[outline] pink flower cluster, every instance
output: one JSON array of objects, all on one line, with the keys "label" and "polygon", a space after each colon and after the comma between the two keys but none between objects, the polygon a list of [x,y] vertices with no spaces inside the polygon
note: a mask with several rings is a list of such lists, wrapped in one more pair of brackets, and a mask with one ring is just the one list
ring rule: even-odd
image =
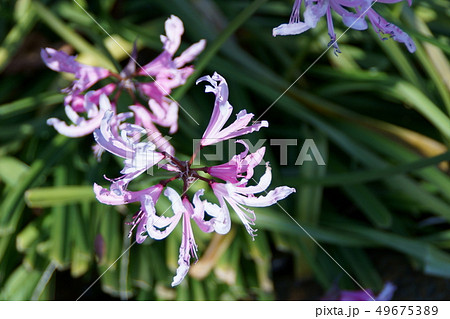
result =
[{"label": "pink flower cluster", "polygon": [[[49,119],[48,124],[54,126],[59,133],[71,137],[83,136],[92,133],[97,144],[94,148],[98,155],[105,151],[124,159],[120,177],[108,180],[112,183],[107,189],[94,183],[94,191],[99,202],[110,205],[121,205],[136,202],[140,203],[140,209],[133,218],[130,236],[136,227],[136,242],[141,243],[148,237],[157,240],[165,239],[182,220],[182,239],[179,252],[178,267],[172,286],[180,284],[189,270],[192,258],[197,259],[197,247],[191,222],[193,221],[202,232],[225,234],[231,229],[230,210],[235,212],[250,235],[254,238],[256,214],[249,207],[263,207],[271,205],[293,193],[295,189],[283,185],[267,192],[272,178],[271,167],[266,163],[265,172],[258,182],[254,178],[254,168],[262,162],[265,151],[264,146],[253,153],[249,153],[249,147],[244,141],[238,140],[246,149],[240,154],[233,156],[229,162],[217,166],[194,167],[193,161],[203,147],[234,138],[268,127],[268,121],[250,123],[254,115],[241,110],[231,124],[225,126],[234,110],[228,99],[228,86],[224,78],[218,74],[201,77],[197,82],[207,82],[206,91],[215,94],[215,102],[210,121],[195,152],[189,161],[181,161],[175,155],[175,150],[166,138],[161,135],[156,125],[168,127],[171,134],[177,130],[178,114],[178,104],[169,98],[172,89],[184,84],[194,70],[192,66],[187,66],[204,48],[206,41],[202,40],[187,49],[179,57],[173,58],[180,45],[183,25],[179,18],[172,16],[165,22],[166,36],[160,36],[165,49],[156,59],[140,68],[136,68],[136,47],[133,51],[131,60],[119,75],[99,67],[84,65],[65,53],[48,48],[42,50],[41,55],[48,67],[55,71],[72,73],[75,79],[70,87],[66,89],[65,112],[73,124],[69,125],[56,118]],[[145,189],[134,191],[127,189],[131,182],[151,169],[165,170],[171,177]],[[202,180],[218,199],[216,204],[203,198],[206,190],[202,188],[190,196],[189,191],[198,180]],[[135,102],[129,108],[129,112],[119,113],[117,105],[121,92],[128,92]],[[156,204],[163,194],[171,201],[170,213],[156,211]],[[167,184],[177,180],[182,182],[182,190],[178,192]],[[106,78],[114,81],[99,88],[92,88]],[[146,75],[153,81],[145,82],[137,81]],[[146,101],[147,107],[142,104],[142,100]]]},{"label": "pink flower cluster", "polygon": [[[197,247],[193,234],[191,219],[204,232],[216,232],[223,235],[229,232],[231,226],[230,207],[237,215],[251,236],[255,237],[254,228],[256,217],[253,211],[246,207],[262,207],[269,206],[285,198],[296,190],[284,185],[267,192],[272,178],[271,169],[267,163],[265,172],[258,182],[253,178],[255,167],[261,163],[265,152],[264,146],[250,155],[247,143],[240,141],[245,147],[245,151],[233,157],[229,162],[216,166],[195,168],[191,165],[197,153],[192,156],[190,161],[181,161],[172,154],[159,150],[153,142],[134,142],[146,133],[145,129],[136,125],[113,122],[113,111],[109,109],[108,100],[102,97],[99,106],[107,110],[100,126],[94,133],[97,143],[108,152],[124,158],[124,168],[121,172],[122,176],[112,181],[109,189],[94,184],[94,190],[99,201],[111,205],[119,205],[139,201],[141,209],[134,217],[133,228],[137,227],[136,234],[136,242],[141,243],[148,237],[158,240],[165,238],[172,232],[181,219],[182,221],[182,240],[179,253],[179,266],[171,286],[178,285],[188,273],[191,258],[197,259]],[[200,142],[200,148],[249,133],[269,125],[266,121],[249,124],[253,116],[244,110],[238,113],[235,121],[226,127],[225,125],[234,109],[228,101],[228,87],[224,78],[216,73],[212,76],[201,77],[197,82],[207,81],[206,92],[215,93],[215,103],[212,116]],[[165,159],[165,163],[159,167],[173,173],[172,177],[146,189],[134,192],[127,190],[128,183]],[[212,190],[218,201],[217,205],[202,198],[206,189],[200,189],[190,198],[187,191],[199,180],[206,182]],[[172,213],[167,217],[165,213],[158,215],[155,206],[162,193],[170,200]],[[174,189],[166,185],[175,180],[180,180],[184,183],[181,195]],[[254,180],[256,185],[248,185]]]},{"label": "pink flower cluster", "polygon": [[[177,57],[174,56],[180,45],[184,30],[182,21],[177,16],[171,16],[165,23],[166,36],[162,35],[163,52],[151,62],[137,69],[136,65],[137,53],[135,48],[126,67],[118,74],[104,68],[85,65],[76,61],[74,56],[49,48],[41,49],[41,56],[48,67],[54,71],[70,73],[74,75],[75,79],[69,87],[62,91],[67,94],[64,101],[66,114],[73,124],[67,125],[64,121],[54,118],[49,119],[47,123],[53,126],[61,134],[71,137],[78,137],[88,135],[98,128],[107,110],[98,106],[101,94],[112,98],[111,111],[116,114],[116,105],[120,95],[124,91],[128,92],[134,101],[134,105],[129,107],[137,125],[141,125],[149,131],[158,131],[155,125],[168,127],[170,133],[177,132],[178,122],[178,104],[170,98],[171,90],[184,84],[186,80],[194,71],[193,66],[187,65],[197,57],[205,47],[206,41],[202,40],[192,45]],[[108,79],[113,82],[94,90],[93,86],[103,79]],[[167,141],[159,142],[170,150],[171,146]],[[146,82],[137,81],[138,79],[147,76],[150,80]],[[144,107],[142,103],[146,103],[149,107]]]}]

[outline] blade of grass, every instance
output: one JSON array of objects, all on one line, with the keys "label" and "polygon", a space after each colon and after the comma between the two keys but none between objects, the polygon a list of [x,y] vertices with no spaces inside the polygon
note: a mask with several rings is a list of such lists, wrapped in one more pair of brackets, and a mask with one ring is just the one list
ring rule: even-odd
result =
[{"label": "blade of grass", "polygon": [[62,103],[65,97],[61,94],[46,93],[42,93],[35,96],[30,97],[26,97],[6,104],[0,105],[0,119],[4,120],[9,118],[33,111],[37,108],[40,108],[56,104]]},{"label": "blade of grass", "polygon": [[6,156],[4,157],[0,157],[0,182],[4,182],[8,186],[12,187],[19,182],[22,177],[28,170],[29,166],[14,157]]},{"label": "blade of grass", "polygon": [[[59,269],[64,269],[68,265],[71,253],[71,248],[69,228],[70,223],[69,219],[70,217],[65,206],[57,206],[52,208],[51,214],[52,218],[51,238],[52,246],[51,253],[50,255],[53,261]],[[59,166],[55,168],[55,185],[58,186],[67,184],[68,175],[68,171],[65,166]]]},{"label": "blade of grass", "polygon": [[44,5],[38,1],[33,1],[32,6],[41,20],[43,22],[57,34],[80,52],[82,52],[88,55],[96,61],[96,65],[104,67],[117,72],[114,65],[110,62],[108,58],[101,54],[90,44],[82,37],[78,34],[71,28],[67,25]]},{"label": "blade of grass", "polygon": [[17,51],[24,40],[30,32],[34,26],[37,20],[36,11],[28,4],[32,1],[26,1],[18,0],[16,6],[16,11],[20,10],[20,17],[17,21],[15,25],[11,28],[6,37],[2,43],[0,47],[0,72],[2,72],[8,64],[11,59]]},{"label": "blade of grass", "polygon": [[34,290],[39,281],[41,277],[41,273],[39,271],[35,270],[30,271],[30,270],[21,265],[11,274],[6,282],[0,291],[0,300],[17,301],[25,301],[30,300]]},{"label": "blade of grass", "polygon": [[354,248],[349,249],[345,247],[340,247],[339,250],[345,260],[347,265],[352,269],[359,281],[365,288],[371,288],[372,290],[379,291],[383,287],[383,282],[380,276],[367,255],[362,249]]},{"label": "blade of grass", "polygon": [[6,197],[0,206],[0,210],[2,214],[0,217],[0,235],[12,232],[15,228],[14,220],[18,220],[23,212],[17,213],[16,209],[21,202],[26,189],[37,183],[41,177],[45,175],[50,167],[62,157],[67,149],[67,145],[71,145],[72,141],[68,141],[66,137],[58,135],[51,141],[49,145],[37,159],[33,163],[28,171],[18,184],[8,192]]},{"label": "blade of grass", "polygon": [[355,186],[344,186],[342,187],[345,192],[351,199],[361,210],[371,222],[378,228],[389,228],[392,224],[392,215],[386,206],[366,187],[362,185]]},{"label": "blade of grass", "polygon": [[411,163],[403,164],[382,169],[348,172],[344,174],[334,174],[318,179],[301,179],[300,183],[305,184],[318,184],[326,186],[334,186],[345,185],[360,184],[389,178],[395,175],[401,175],[422,169],[427,167],[436,165],[444,161],[450,160],[450,152],[446,152],[440,155],[415,161]]}]

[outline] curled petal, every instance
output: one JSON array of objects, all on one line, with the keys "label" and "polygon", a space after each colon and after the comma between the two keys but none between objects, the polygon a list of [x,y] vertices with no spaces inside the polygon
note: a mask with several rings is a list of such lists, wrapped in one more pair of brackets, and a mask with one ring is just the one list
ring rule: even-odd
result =
[{"label": "curled petal", "polygon": [[105,204],[112,205],[121,205],[141,201],[144,195],[150,196],[154,203],[157,201],[162,191],[163,186],[159,184],[152,186],[143,190],[132,192],[134,191],[126,191],[118,192],[113,190],[109,190],[98,185],[94,183],[94,192],[97,199],[101,202]]},{"label": "curled petal", "polygon": [[132,155],[134,151],[130,147],[126,145],[121,141],[116,138],[111,129],[114,114],[112,110],[107,110],[101,122],[100,128],[94,131],[94,137],[97,143],[103,148],[109,152],[118,156],[125,158],[127,158]]},{"label": "curled petal", "polygon": [[171,207],[173,211],[174,215],[171,217],[160,216],[156,215],[156,212],[152,211],[150,206],[153,205],[147,198],[144,204],[145,209],[147,212],[150,210],[150,215],[148,219],[147,226],[147,231],[151,238],[158,240],[164,239],[166,237],[171,233],[178,223],[182,215],[185,211],[185,208],[182,203],[179,195],[176,191],[169,187],[167,187],[164,194],[172,203]]},{"label": "curled petal", "polygon": [[83,91],[89,88],[96,83],[101,80],[108,77],[111,74],[109,70],[103,68],[90,66],[82,65],[83,66],[76,71],[75,76],[78,80],[73,83],[73,90]]},{"label": "curled petal", "polygon": [[[237,143],[241,143],[245,146],[245,150],[241,154],[233,156],[233,158],[227,163],[210,167],[207,168],[206,172],[211,175],[234,184],[238,184],[238,178],[243,177],[248,180],[253,176],[254,168],[259,165],[263,158],[265,151],[265,147],[260,148],[254,153],[247,155],[249,149],[247,144],[243,140],[238,140]],[[246,175],[242,175],[245,171]]]},{"label": "curled petal", "polygon": [[102,119],[105,113],[110,105],[100,104],[100,111],[94,103],[93,98],[94,92],[88,92],[84,99],[84,111],[87,112],[87,119],[80,116],[78,114],[71,106],[66,105],[65,108],[66,113],[69,118],[74,124],[72,125],[68,125],[64,122],[60,120],[55,118],[51,118],[47,120],[47,124],[53,126],[61,134],[70,137],[79,137],[87,135],[91,133],[101,125]]},{"label": "curled petal", "polygon": [[366,30],[368,27],[367,23],[365,20],[363,15],[354,14],[349,12],[342,15],[342,20],[345,25],[350,28],[357,30]]},{"label": "curled petal", "polygon": [[141,143],[137,143],[133,145],[133,153],[129,153],[131,155],[124,160],[124,167],[120,173],[129,174],[136,171],[144,170],[144,171],[152,167],[166,157],[161,153],[155,151],[155,146],[153,143],[143,142]]},{"label": "curled petal", "polygon": [[62,51],[58,51],[50,48],[41,49],[41,57],[48,67],[53,70],[59,72],[65,72],[74,74],[76,79],[73,83],[70,91],[81,92],[89,88],[100,80],[106,78],[111,74],[109,70],[102,68],[82,64],[75,61],[76,56],[71,56]]},{"label": "curled petal", "polygon": [[181,255],[181,252],[178,261],[179,266],[176,271],[176,275],[175,275],[171,284],[172,287],[174,287],[180,284],[183,280],[187,274],[190,268],[190,262],[188,262],[184,259],[184,255]]},{"label": "curled petal", "polygon": [[80,64],[75,60],[76,56],[71,56],[66,53],[62,51],[58,51],[54,49],[50,48],[41,49],[41,57],[47,66],[51,69],[58,72],[65,72],[75,74],[80,67]]},{"label": "curled petal", "polygon": [[149,105],[150,109],[154,112],[153,121],[157,124],[165,127],[169,127],[169,133],[173,133],[177,131],[178,127],[177,123],[178,117],[178,109],[179,111],[178,103],[167,98],[162,98],[159,104],[156,100],[152,99],[149,100]]},{"label": "curled petal", "polygon": [[285,186],[280,186],[268,192],[267,195],[263,196],[256,197],[248,196],[237,195],[235,198],[237,202],[241,203],[241,204],[253,207],[265,207],[270,206],[281,200],[285,198],[291,194],[297,191],[293,188]]},{"label": "curled petal", "polygon": [[321,17],[325,15],[328,7],[329,6],[329,2],[328,0],[324,0],[322,1],[318,1],[317,4],[313,4],[310,2],[311,4],[307,5],[306,8],[304,15],[305,21],[306,24],[312,28],[315,28],[317,24]]},{"label": "curled petal", "polygon": [[189,210],[190,214],[200,229],[204,232],[209,233],[207,232],[212,232],[214,229],[214,220],[205,221],[205,206],[204,201],[203,201],[199,198],[204,194],[204,190],[200,188],[195,194],[193,199],[193,203],[195,207],[193,210],[191,205],[185,205],[186,209]]},{"label": "curled petal", "polygon": [[225,234],[229,232],[231,228],[231,220],[228,208],[222,196],[216,194],[219,201],[220,206],[206,201],[204,203],[204,208],[208,215],[212,216],[211,220],[213,224],[214,231],[220,234]]},{"label": "curled petal", "polygon": [[84,120],[76,125],[68,125],[64,122],[56,118],[51,118],[47,120],[47,125],[53,126],[58,133],[70,137],[79,137],[87,135],[91,133],[100,125],[101,119]]},{"label": "curled petal", "polygon": [[192,207],[188,199],[184,197],[183,202],[184,207],[185,206],[186,210],[183,216],[183,227],[182,240],[181,245],[179,251],[179,257],[178,262],[179,266],[177,270],[176,274],[173,279],[172,287],[179,285],[182,281],[186,275],[190,267],[190,260],[193,256],[197,261],[197,246],[194,237],[190,221],[191,216],[190,211],[192,212]]},{"label": "curled petal", "polygon": [[211,186],[219,202],[220,206],[206,202],[204,204],[205,211],[214,218],[212,219],[216,232],[221,233],[226,233],[229,229],[230,218],[227,203],[231,206],[243,223],[250,235],[254,237],[255,230],[251,227],[255,224],[256,217],[253,211],[243,206],[258,207],[263,207],[272,205],[282,199],[295,192],[294,188],[284,186],[278,187],[262,196],[255,196],[254,194],[265,191],[271,182],[271,170],[267,164],[266,172],[261,178],[259,183],[255,186],[243,186],[243,183],[233,183],[227,182],[226,184],[216,183],[212,183]]},{"label": "curled petal", "polygon": [[278,36],[291,35],[295,35],[300,34],[312,28],[304,22],[296,22],[298,23],[294,23],[282,24],[277,27],[273,29],[272,34],[274,37]]},{"label": "curled petal", "polygon": [[187,49],[178,57],[174,59],[174,63],[175,67],[179,68],[193,61],[204,49],[206,45],[206,40],[203,39],[198,42],[192,45]]},{"label": "curled petal", "polygon": [[272,177],[271,170],[271,169],[267,162],[266,166],[266,170],[265,173],[260,179],[259,183],[255,186],[251,186],[245,187],[229,183],[226,184],[227,189],[229,193],[250,194],[256,194],[265,191],[270,185]]},{"label": "curled petal", "polygon": [[166,36],[161,35],[161,40],[164,45],[164,49],[172,55],[177,51],[180,45],[181,41],[181,37],[184,32],[183,22],[175,15],[171,15],[171,17],[165,21],[165,26]]}]

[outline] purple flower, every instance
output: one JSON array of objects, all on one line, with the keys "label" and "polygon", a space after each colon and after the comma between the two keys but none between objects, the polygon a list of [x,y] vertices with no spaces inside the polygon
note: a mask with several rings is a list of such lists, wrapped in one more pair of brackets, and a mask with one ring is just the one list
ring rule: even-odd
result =
[{"label": "purple flower", "polygon": [[173,216],[169,217],[161,216],[156,215],[154,204],[148,196],[145,197],[145,205],[147,212],[149,212],[146,229],[151,238],[159,240],[168,236],[173,230],[182,217],[182,239],[179,254],[178,262],[179,266],[173,279],[172,286],[180,284],[186,275],[190,267],[190,261],[191,257],[198,259],[197,254],[197,246],[193,234],[191,223],[190,221],[196,213],[203,215],[203,211],[198,211],[204,207],[199,203],[200,190],[194,197],[194,206],[197,201],[197,204],[194,209],[186,195],[182,198],[173,188],[167,187],[164,193],[172,203]]},{"label": "purple flower", "polygon": [[69,88],[65,89],[71,94],[69,95],[80,93],[88,89],[101,80],[111,75],[110,71],[104,68],[91,66],[79,63],[80,62],[75,61],[76,56],[71,56],[62,51],[57,51],[51,48],[46,48],[41,50],[41,57],[47,66],[54,71],[70,73],[74,74],[75,79]]},{"label": "purple flower", "polygon": [[[278,187],[272,190],[267,193],[266,190],[269,186],[272,178],[271,169],[267,163],[265,173],[261,178],[258,184],[254,186],[246,186],[247,180],[245,179],[238,183],[232,183],[228,182],[224,183],[212,183],[211,186],[216,197],[218,198],[220,206],[213,204],[209,204],[205,205],[205,210],[209,215],[214,216],[215,222],[215,230],[219,233],[227,233],[231,225],[231,221],[227,203],[228,203],[241,220],[249,234],[254,238],[254,230],[251,226],[255,225],[256,217],[254,211],[242,206],[259,207],[265,207],[270,206],[285,198],[296,191],[295,189],[285,186]],[[266,192],[266,195],[257,197],[255,194]]]},{"label": "purple flower", "polygon": [[[157,184],[146,189],[134,192],[130,191],[125,191],[117,192],[108,190],[94,183],[94,191],[98,200],[104,204],[113,205],[122,205],[134,202],[144,202],[144,200],[151,203],[156,203],[160,196],[163,189],[162,184]],[[129,237],[133,231],[137,224],[136,240],[140,245],[147,237],[146,230],[149,214],[147,206],[144,206],[133,218],[132,227],[130,230]]]},{"label": "purple flower", "polygon": [[[65,107],[65,111],[68,118],[72,121],[73,125],[68,125],[64,122],[55,118],[51,118],[47,120],[47,124],[53,126],[61,134],[70,137],[77,137],[84,136],[93,132],[97,128],[99,127],[106,110],[113,108],[105,95],[101,97],[98,96],[98,92],[94,91],[89,91],[84,97],[84,101],[83,110],[86,114],[87,119],[81,116],[71,107],[67,105]],[[97,107],[98,104],[101,108]]]},{"label": "purple flower", "polygon": [[[234,155],[230,161],[224,164],[208,167],[205,170],[207,173],[213,176],[232,183],[238,183],[238,178],[242,178],[245,177],[248,181],[253,175],[253,170],[262,160],[265,153],[265,147],[260,148],[254,153],[248,155],[249,148],[247,144],[241,140],[235,141],[244,145],[245,151],[238,155]],[[247,173],[244,175],[241,173]]]},{"label": "purple flower", "polygon": [[212,85],[206,85],[205,92],[213,92],[216,97],[213,112],[209,123],[204,133],[200,142],[201,147],[214,144],[222,141],[247,134],[258,130],[262,127],[268,127],[268,121],[263,121],[247,126],[254,115],[243,110],[238,113],[235,121],[226,128],[224,126],[228,120],[233,110],[233,108],[228,101],[228,86],[224,78],[217,73],[214,73],[213,76],[205,76],[200,78],[196,81],[197,85],[199,82],[206,81]]},{"label": "purple flower", "polygon": [[[336,41],[336,35],[334,29],[332,17],[332,9],[341,16],[344,24],[348,27],[357,30],[365,30],[369,27],[365,18],[368,17],[376,32],[380,34],[387,34],[396,41],[405,44],[409,52],[413,53],[416,49],[414,42],[408,35],[399,28],[383,19],[372,7],[374,1],[370,0],[305,0],[304,22],[300,19],[300,10],[303,0],[296,0],[294,4],[290,20],[288,24],[283,24],[273,29],[273,36],[282,35],[293,35],[302,33],[312,28],[315,28],[319,20],[325,15],[327,16],[328,32],[331,39],[330,44],[335,48],[335,52],[340,52],[339,48]],[[380,3],[395,3],[403,0],[379,0]],[[410,6],[413,0],[408,0]]]}]

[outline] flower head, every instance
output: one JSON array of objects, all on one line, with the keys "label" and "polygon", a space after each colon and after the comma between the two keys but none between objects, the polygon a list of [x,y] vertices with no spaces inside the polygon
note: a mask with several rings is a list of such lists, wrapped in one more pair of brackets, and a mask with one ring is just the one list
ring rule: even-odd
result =
[{"label": "flower head", "polygon": [[[245,146],[244,152],[232,157],[229,162],[211,167],[191,167],[196,154],[195,152],[189,161],[183,161],[176,158],[174,150],[160,145],[158,152],[156,142],[143,142],[140,138],[154,132],[150,116],[142,105],[129,106],[136,118],[135,124],[123,122],[134,115],[119,114],[113,117],[114,112],[107,106],[100,128],[94,131],[94,137],[101,148],[125,159],[121,177],[113,180],[109,190],[95,184],[94,189],[98,200],[108,205],[118,205],[134,202],[141,202],[141,210],[133,217],[132,230],[137,226],[136,240],[140,244],[147,236],[157,240],[163,240],[174,230],[181,220],[182,226],[182,238],[179,252],[178,267],[171,286],[179,285],[189,270],[192,258],[197,260],[197,248],[191,223],[192,219],[201,231],[225,234],[230,230],[231,220],[228,205],[234,210],[251,236],[255,236],[254,226],[256,218],[255,213],[247,207],[268,207],[296,191],[291,187],[281,186],[267,192],[272,176],[270,166],[266,164],[266,172],[254,186],[250,185],[253,178],[255,167],[261,163],[265,152],[264,146],[250,154],[248,145],[243,141],[237,141]],[[211,77],[207,76],[199,79],[209,81],[206,92],[213,92],[216,96],[212,117],[201,141],[201,146],[209,145],[224,140],[250,133],[268,125],[266,121],[247,126],[253,116],[244,110],[239,112],[237,121],[224,128],[233,108],[228,102],[228,89],[225,79],[216,73]],[[136,191],[128,191],[128,184],[150,167],[160,163],[164,158],[165,162],[160,168],[173,176],[147,189]],[[190,198],[188,192],[191,186],[198,180],[206,181],[219,201],[218,205],[201,198],[206,190],[200,189]],[[161,214],[157,214],[155,205],[165,187],[164,194],[170,201],[173,214],[166,215],[166,211]],[[175,29],[178,33],[170,33],[165,46],[170,53],[177,46],[176,35],[180,32],[175,19]],[[181,195],[174,189],[166,185],[177,179],[183,182],[183,190]]]},{"label": "flower head", "polygon": [[[375,2],[386,3],[393,3],[403,1],[401,0],[380,0],[376,1],[370,0],[305,0],[304,21],[301,21],[300,15],[301,7],[303,0],[296,0],[294,4],[289,23],[281,25],[273,29],[273,36],[282,35],[293,35],[302,33],[312,28],[315,28],[319,20],[325,15],[327,16],[328,32],[331,39],[329,44],[335,48],[335,52],[340,52],[337,42],[332,17],[332,10],[341,16],[343,23],[349,28],[357,30],[366,30],[368,27],[366,17],[368,18],[377,33],[383,33],[388,35],[397,41],[406,45],[409,52],[413,53],[416,49],[413,40],[404,32],[399,28],[383,19],[372,7]],[[413,0],[408,0],[410,6]]]}]

